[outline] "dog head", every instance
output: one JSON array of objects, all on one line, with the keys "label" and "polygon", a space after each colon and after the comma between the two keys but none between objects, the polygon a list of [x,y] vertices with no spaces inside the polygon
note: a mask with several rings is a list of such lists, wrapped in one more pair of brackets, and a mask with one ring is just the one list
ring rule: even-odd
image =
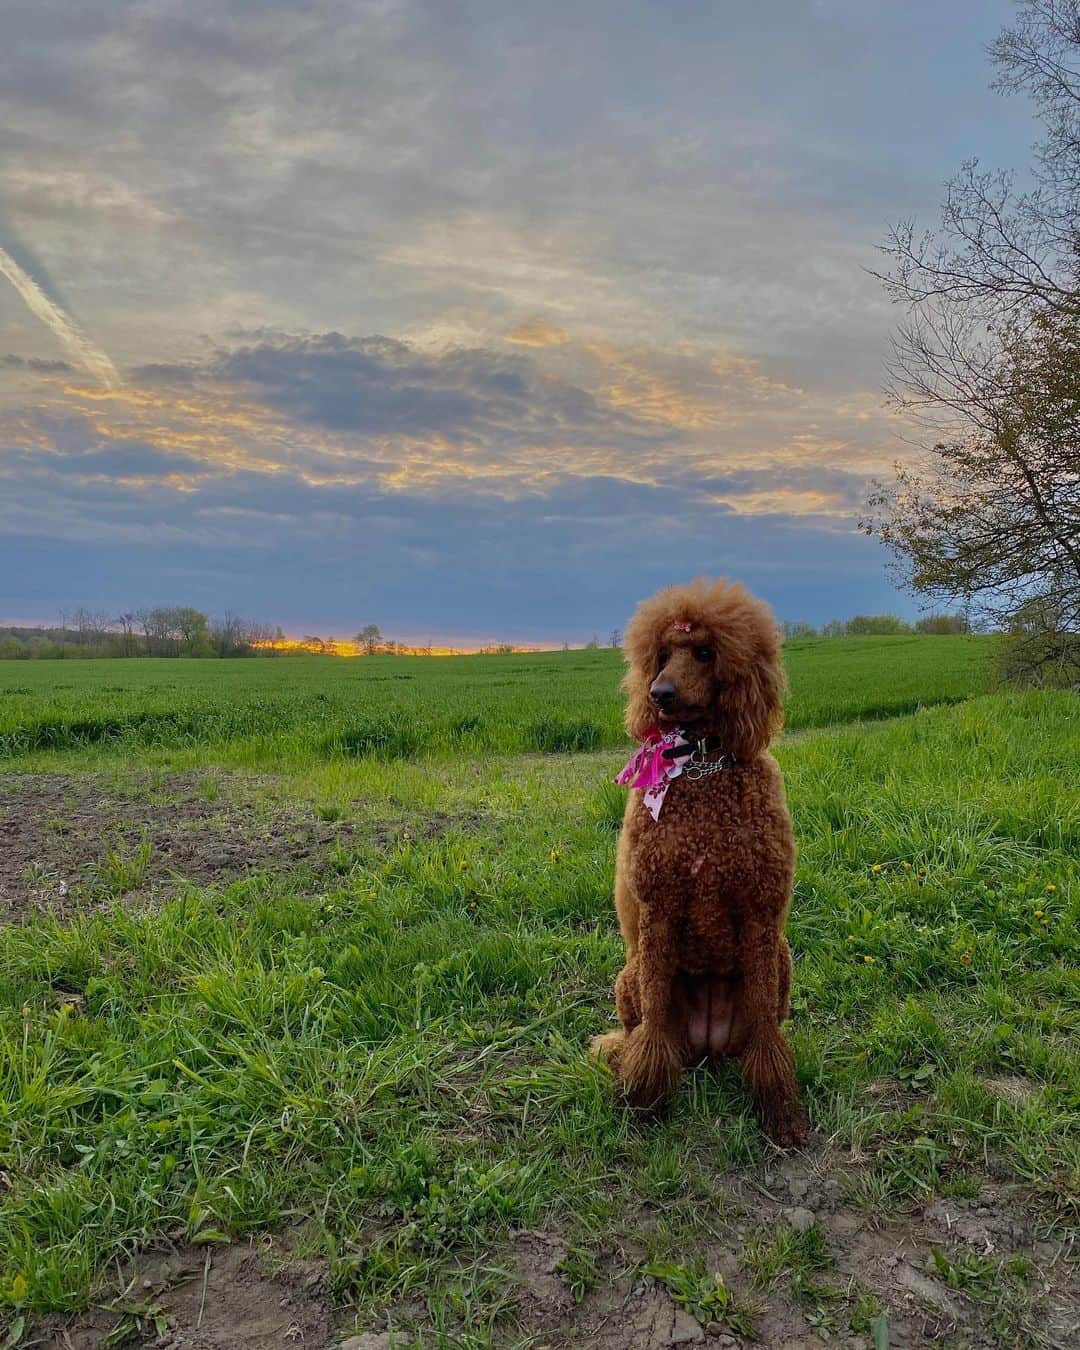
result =
[{"label": "dog head", "polygon": [[737,583],[699,579],[689,584],[667,588],[641,603],[627,628],[624,649],[628,667],[623,683],[627,694],[626,727],[632,739],[641,740],[653,727],[665,732],[679,726],[693,736],[717,736],[738,759],[749,759],[765,749],[782,724],[783,673],[780,658],[781,638],[770,608]]}]

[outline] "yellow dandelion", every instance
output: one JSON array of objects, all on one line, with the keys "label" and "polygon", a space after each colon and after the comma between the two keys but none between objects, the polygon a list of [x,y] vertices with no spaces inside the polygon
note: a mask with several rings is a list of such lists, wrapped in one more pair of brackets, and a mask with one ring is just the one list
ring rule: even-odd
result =
[{"label": "yellow dandelion", "polygon": [[902,868],[907,871],[911,870],[911,864],[905,860],[902,864]]},{"label": "yellow dandelion", "polygon": [[1034,911],[1034,916],[1037,918],[1042,918],[1045,912],[1043,909],[1039,908]]},{"label": "yellow dandelion", "polygon": [[549,855],[552,862],[557,862],[560,857],[560,851],[556,848],[552,848]]},{"label": "yellow dandelion", "polygon": [[1052,894],[1056,892],[1057,888],[1055,883],[1048,883],[1045,887],[1046,893]]},{"label": "yellow dandelion", "polygon": [[1049,926],[1050,922],[1051,922],[1049,918],[1043,918],[1040,920],[1040,924],[1045,927],[1045,926]]},{"label": "yellow dandelion", "polygon": [[871,869],[873,873],[877,874],[883,871],[882,865],[878,864],[874,864]]},{"label": "yellow dandelion", "polygon": [[876,959],[873,955],[864,955],[863,959],[864,963],[869,965],[875,963]]},{"label": "yellow dandelion", "polygon": [[855,935],[849,935],[847,939],[848,943],[854,943],[858,940]]},{"label": "yellow dandelion", "polygon": [[469,863],[467,859],[462,858],[459,862],[459,869],[464,870],[469,867]]}]

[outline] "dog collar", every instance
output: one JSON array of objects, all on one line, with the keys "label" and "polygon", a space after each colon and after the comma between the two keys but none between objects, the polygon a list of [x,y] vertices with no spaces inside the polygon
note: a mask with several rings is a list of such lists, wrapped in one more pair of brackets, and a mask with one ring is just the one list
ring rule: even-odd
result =
[{"label": "dog collar", "polygon": [[668,759],[680,758],[686,755],[693,755],[702,757],[723,749],[723,743],[719,738],[707,736],[699,739],[688,738],[685,732],[678,731],[679,736],[683,738],[682,743],[666,748],[663,752],[663,758]]},{"label": "dog collar", "polygon": [[642,744],[615,779],[618,784],[642,789],[644,804],[654,820],[658,819],[671,780],[684,773],[688,779],[695,780],[724,771],[736,762],[734,755],[724,754],[715,762],[705,762],[700,758],[721,748],[721,743],[711,737],[689,739],[680,727],[662,735],[658,730],[649,731]]}]

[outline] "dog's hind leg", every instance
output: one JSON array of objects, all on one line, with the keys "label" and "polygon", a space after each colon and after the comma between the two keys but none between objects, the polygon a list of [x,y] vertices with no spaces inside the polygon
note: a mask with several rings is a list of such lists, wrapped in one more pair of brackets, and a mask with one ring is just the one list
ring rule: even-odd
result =
[{"label": "dog's hind leg", "polygon": [[792,978],[792,958],[789,944],[786,937],[782,933],[779,938],[778,949],[778,997],[777,1020],[780,1025],[790,1017],[790,998]]}]

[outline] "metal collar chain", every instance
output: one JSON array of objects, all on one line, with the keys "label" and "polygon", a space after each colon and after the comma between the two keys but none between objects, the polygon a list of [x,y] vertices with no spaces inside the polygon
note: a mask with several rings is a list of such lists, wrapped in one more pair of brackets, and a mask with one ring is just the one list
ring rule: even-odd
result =
[{"label": "metal collar chain", "polygon": [[683,767],[682,775],[692,781],[717,774],[731,768],[736,761],[734,756],[728,752],[723,753],[716,761],[708,762],[697,758],[699,752],[696,749]]}]

